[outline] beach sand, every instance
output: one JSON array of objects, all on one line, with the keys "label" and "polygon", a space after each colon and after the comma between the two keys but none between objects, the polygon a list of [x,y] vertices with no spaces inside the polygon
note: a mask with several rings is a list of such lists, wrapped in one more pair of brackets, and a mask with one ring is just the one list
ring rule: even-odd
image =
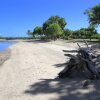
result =
[{"label": "beach sand", "polygon": [[65,63],[68,59],[64,56],[64,52],[61,51],[64,50],[70,50],[77,49],[78,47],[76,43],[72,43],[60,42],[59,41],[55,42],[47,42],[36,41],[32,42],[19,42],[15,44],[10,47],[11,53],[10,59],[6,60],[5,63],[2,64],[0,68],[0,100],[100,100],[100,81],[98,80],[93,81],[89,84],[87,88],[84,89],[82,86],[83,82],[85,79],[80,77],[80,76],[75,78],[69,79],[67,78],[63,79],[59,79],[58,80],[57,75],[64,67],[60,67],[61,64]]},{"label": "beach sand", "polygon": [[0,52],[0,66],[8,59],[9,59],[11,54],[11,50],[10,49],[6,49],[6,50]]}]

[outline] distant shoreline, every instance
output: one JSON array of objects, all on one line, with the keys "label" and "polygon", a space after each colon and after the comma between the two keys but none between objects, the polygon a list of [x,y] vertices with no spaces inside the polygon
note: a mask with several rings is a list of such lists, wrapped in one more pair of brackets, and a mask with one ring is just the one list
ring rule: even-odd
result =
[{"label": "distant shoreline", "polygon": [[[29,42],[40,41],[49,41],[47,40],[35,39],[7,39],[9,40],[5,39],[0,39],[0,42],[25,42],[29,41],[27,42],[31,41]],[[58,42],[60,40],[61,41],[74,42],[83,42],[81,41],[86,40],[88,42],[99,42],[99,39],[90,39],[92,40],[88,39],[70,39],[68,40],[58,39]],[[53,41],[52,39],[51,41]]]}]

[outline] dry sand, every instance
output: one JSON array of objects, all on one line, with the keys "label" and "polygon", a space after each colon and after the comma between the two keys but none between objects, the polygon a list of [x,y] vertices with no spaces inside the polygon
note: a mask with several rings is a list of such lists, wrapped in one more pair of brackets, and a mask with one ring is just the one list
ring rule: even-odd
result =
[{"label": "dry sand", "polygon": [[0,52],[0,65],[2,65],[6,60],[10,58],[11,52],[11,50],[10,49],[6,49],[6,50]]},{"label": "dry sand", "polygon": [[57,74],[64,68],[57,65],[59,65],[66,62],[66,57],[64,57],[62,50],[64,50],[77,49],[77,45],[74,43],[53,42],[41,42],[37,41],[35,42],[20,42],[15,44],[10,47],[11,51],[11,54],[10,59],[5,62],[0,68],[0,100],[100,100],[100,85],[99,87],[100,81],[98,80],[92,81],[90,85],[85,89],[83,89],[82,85],[82,81],[85,80],[81,78],[67,79],[57,79]]}]

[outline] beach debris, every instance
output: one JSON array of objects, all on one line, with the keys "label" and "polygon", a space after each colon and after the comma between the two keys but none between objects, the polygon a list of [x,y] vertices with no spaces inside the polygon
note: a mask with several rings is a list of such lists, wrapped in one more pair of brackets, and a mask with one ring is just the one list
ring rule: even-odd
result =
[{"label": "beach debris", "polygon": [[[63,52],[67,53],[65,54],[64,55],[70,58],[65,67],[58,75],[59,78],[64,78],[69,77],[75,72],[80,73],[78,72],[84,73],[85,76],[90,79],[100,79],[100,71],[97,70],[96,65],[97,61],[100,65],[100,60],[98,62],[98,58],[99,60],[100,58],[100,55],[95,54],[95,51],[94,53],[95,49],[94,51],[91,46],[90,48],[88,44],[85,40],[84,43],[86,44],[86,48],[85,46],[84,48],[79,45],[79,43],[77,43],[77,44],[79,48],[78,50],[66,51],[68,50],[63,50]],[[72,52],[76,52],[76,55],[71,54]],[[70,55],[69,53],[70,51]]]},{"label": "beach debris", "polygon": [[90,80],[84,80],[82,83],[83,88],[87,88],[88,86],[91,82]]}]

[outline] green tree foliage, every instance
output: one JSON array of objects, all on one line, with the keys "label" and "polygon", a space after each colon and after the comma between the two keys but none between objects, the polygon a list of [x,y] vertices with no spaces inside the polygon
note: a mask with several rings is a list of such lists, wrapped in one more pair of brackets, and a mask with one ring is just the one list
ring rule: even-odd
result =
[{"label": "green tree foliage", "polygon": [[34,28],[33,35],[42,36],[43,34],[43,28],[39,26],[38,26]]},{"label": "green tree foliage", "polygon": [[90,38],[91,39],[96,33],[97,35],[97,30],[96,32],[95,28],[87,27],[89,28],[82,28],[79,30],[73,31],[72,38],[76,38],[74,39],[81,38]]},{"label": "green tree foliage", "polygon": [[64,29],[64,28],[66,25],[67,24],[64,18],[57,16],[51,16],[48,20],[43,23],[43,30],[46,31],[47,27],[50,27],[48,26],[54,23],[60,24],[59,25],[62,29],[63,31]]},{"label": "green tree foliage", "polygon": [[29,37],[33,37],[33,31],[32,33],[29,29],[27,32],[27,34]]},{"label": "green tree foliage", "polygon": [[77,30],[73,31],[73,32],[71,36],[71,38],[76,39],[81,38],[81,34],[80,30]]},{"label": "green tree foliage", "polygon": [[92,28],[90,27],[85,30],[86,32],[86,37],[89,38],[90,38],[90,41],[92,37],[96,34],[97,34],[97,30],[96,32],[95,28]]},{"label": "green tree foliage", "polygon": [[100,34],[96,34],[95,37],[96,39],[100,39]]},{"label": "green tree foliage", "polygon": [[69,39],[72,35],[73,31],[68,29],[64,29],[63,33],[61,37],[61,38],[65,39]]},{"label": "green tree foliage", "polygon": [[94,25],[92,26],[99,25],[100,23],[100,4],[97,5],[92,8],[88,10],[86,10],[85,14],[87,14],[89,18],[89,21],[90,25]]},{"label": "green tree foliage", "polygon": [[54,40],[58,38],[68,39],[71,38],[76,38],[74,39],[83,38],[90,38],[90,39],[97,34],[97,30],[96,32],[94,25],[95,26],[100,24],[100,4],[97,5],[92,8],[88,10],[86,10],[85,14],[87,14],[89,18],[90,26],[87,28],[82,28],[78,30],[73,31],[68,29],[65,29],[66,24],[67,24],[64,18],[63,18],[59,16],[52,16],[47,20],[44,22],[42,27],[38,26],[34,28],[33,32],[32,33],[29,29],[27,33],[29,36],[37,37],[35,38],[40,38],[42,37],[46,39],[48,38],[50,39],[54,39]]},{"label": "green tree foliage", "polygon": [[54,23],[52,24],[51,24],[47,27],[46,32],[47,36],[52,39],[55,40],[61,35],[62,35],[63,32],[61,27],[58,25],[60,24]]},{"label": "green tree foliage", "polygon": [[99,39],[99,47],[100,45],[100,34],[96,34],[95,37],[97,39]]}]

